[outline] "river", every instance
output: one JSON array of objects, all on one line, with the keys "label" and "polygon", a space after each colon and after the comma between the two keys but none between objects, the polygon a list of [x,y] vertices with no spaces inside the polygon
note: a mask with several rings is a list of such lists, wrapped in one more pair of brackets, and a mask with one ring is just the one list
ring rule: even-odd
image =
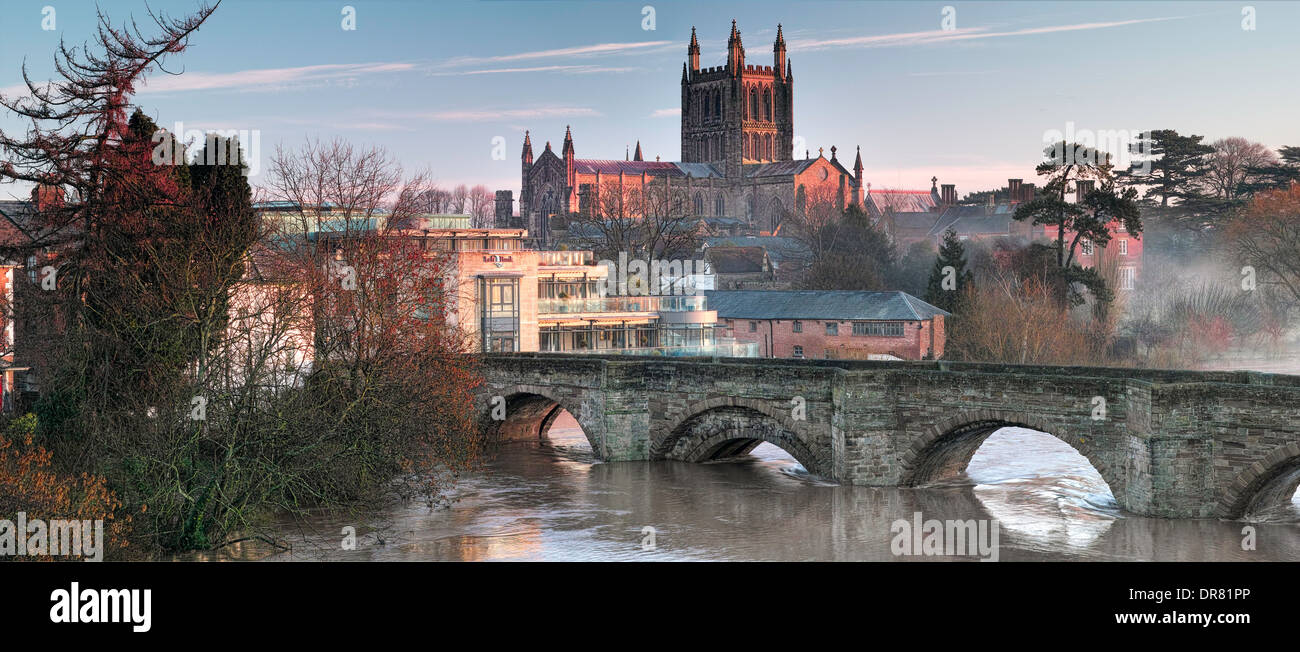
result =
[{"label": "river", "polygon": [[[461,479],[448,506],[431,509],[423,503],[399,504],[365,522],[325,513],[279,528],[294,549],[272,554],[257,546],[233,547],[221,555],[226,558],[286,560],[629,560],[975,560],[977,556],[895,556],[891,550],[895,520],[911,521],[917,511],[927,520],[996,519],[999,561],[1059,560],[1300,561],[1300,500],[1255,523],[1254,550],[1243,550],[1243,523],[1212,520],[1169,520],[1135,516],[1119,511],[1104,481],[1082,456],[1049,434],[1007,427],[988,438],[959,482],[916,489],[842,486],[810,475],[790,455],[766,443],[741,460],[700,464],[664,461],[603,463],[596,459],[576,422],[564,414],[543,442],[511,443],[480,470]],[[356,549],[341,549],[343,527],[356,527]]]}]

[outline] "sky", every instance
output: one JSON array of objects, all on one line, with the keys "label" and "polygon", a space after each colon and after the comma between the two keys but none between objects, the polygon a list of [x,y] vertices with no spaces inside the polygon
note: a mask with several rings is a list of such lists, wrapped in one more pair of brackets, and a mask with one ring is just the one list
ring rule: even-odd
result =
[{"label": "sky", "polygon": [[[1300,84],[1295,83],[1300,51],[1300,3],[1280,2],[821,2],[514,2],[225,0],[167,68],[178,75],[155,73],[132,101],[166,128],[247,130],[257,138],[254,186],[263,181],[266,160],[277,146],[296,147],[311,137],[385,146],[409,171],[427,171],[440,185],[477,184],[520,192],[519,158],[524,129],[531,130],[535,154],[549,141],[558,150],[571,124],[578,158],[623,158],[639,139],[647,159],[679,160],[680,72],[692,25],[699,33],[702,66],[722,65],[732,19],[738,22],[749,63],[770,65],[777,23],[782,24],[795,79],[794,131],[797,157],[836,145],[847,167],[859,146],[872,188],[929,189],[931,176],[956,185],[959,194],[1000,187],[1011,177],[1032,181],[1046,134],[1057,132],[1115,137],[1164,127],[1215,139],[1239,135],[1274,148],[1300,144]],[[84,0],[9,0],[0,11],[0,93],[21,93],[24,61],[34,79],[50,79],[59,40],[78,46],[94,35],[95,5]],[[147,4],[131,0],[100,0],[99,7],[117,24],[132,17],[148,28]],[[187,0],[156,1],[152,5],[177,16],[198,5]],[[12,116],[0,115],[0,130],[24,129]],[[0,185],[0,197],[25,196],[27,189]]]}]

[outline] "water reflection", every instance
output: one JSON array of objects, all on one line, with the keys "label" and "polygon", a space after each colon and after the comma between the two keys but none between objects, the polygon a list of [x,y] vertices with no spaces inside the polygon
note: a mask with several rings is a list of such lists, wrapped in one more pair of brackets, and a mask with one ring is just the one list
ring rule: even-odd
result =
[{"label": "water reflection", "polygon": [[[348,517],[322,515],[281,530],[294,544],[293,552],[242,551],[240,558],[358,560],[858,560],[892,561],[974,560],[970,558],[896,557],[890,553],[891,523],[920,511],[926,519],[997,519],[1000,523],[1000,560],[1300,560],[1300,504],[1294,504],[1274,522],[1257,524],[1258,550],[1241,551],[1242,523],[1153,519],[1125,515],[1118,510],[1106,484],[1086,460],[1067,445],[1045,434],[1008,427],[988,438],[960,482],[918,489],[843,486],[809,475],[790,455],[767,443],[741,461],[696,464],[680,462],[599,463],[582,434],[566,414],[553,428],[548,442],[510,444],[485,468],[462,481],[450,508],[431,510],[422,504],[396,506],[365,524]],[[340,550],[338,533],[345,524],[358,527],[357,550]],[[654,550],[643,550],[643,527],[654,527]]]}]

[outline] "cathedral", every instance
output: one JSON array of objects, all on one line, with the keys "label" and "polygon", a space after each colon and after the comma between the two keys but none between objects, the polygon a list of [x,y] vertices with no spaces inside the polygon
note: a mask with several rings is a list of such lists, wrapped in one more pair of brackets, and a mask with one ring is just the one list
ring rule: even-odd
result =
[{"label": "cathedral", "polygon": [[804,213],[811,202],[833,202],[839,209],[865,201],[860,151],[851,172],[840,163],[834,146],[828,159],[820,148],[815,158],[807,151],[797,160],[793,151],[794,76],[780,25],[773,44],[771,65],[748,63],[740,32],[732,21],[725,66],[700,68],[700,46],[693,27],[681,78],[681,160],[676,162],[645,161],[638,141],[635,155],[622,160],[577,158],[573,131],[567,127],[559,154],[547,143],[535,158],[530,133],[526,132],[522,152],[521,189],[518,218],[512,215],[510,191],[498,191],[496,227],[527,228],[536,244],[547,245],[554,219],[604,204],[597,199],[601,193],[662,184],[684,193],[694,217],[742,219],[753,231],[776,234],[787,217]]}]

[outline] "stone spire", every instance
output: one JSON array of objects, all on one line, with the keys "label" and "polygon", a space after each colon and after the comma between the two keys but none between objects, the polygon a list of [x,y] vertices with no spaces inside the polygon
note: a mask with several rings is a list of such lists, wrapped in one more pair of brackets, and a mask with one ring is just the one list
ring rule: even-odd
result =
[{"label": "stone spire", "polygon": [[574,171],[575,151],[572,137],[570,127],[566,125],[566,132],[563,146],[562,155],[565,162],[566,172],[566,189],[573,188],[575,177]]},{"label": "stone spire", "polygon": [[688,58],[689,68],[691,72],[698,72],[699,68],[700,54],[701,50],[697,39],[695,26],[692,26],[691,39],[688,48]]},{"label": "stone spire", "polygon": [[737,76],[744,67],[744,50],[740,33],[736,26],[736,22],[733,18],[732,25],[731,35],[728,42],[728,61],[727,65],[733,76]]},{"label": "stone spire", "polygon": [[636,146],[635,153],[632,160],[635,161],[643,161],[642,148],[638,139]]},{"label": "stone spire", "polygon": [[774,60],[773,70],[777,78],[783,78],[785,73],[786,63],[786,45],[783,36],[781,24],[778,24],[778,32],[773,46]]},{"label": "stone spire", "polygon": [[529,132],[526,129],[521,158],[525,164],[531,164],[533,161],[533,155]]},{"label": "stone spire", "polygon": [[863,166],[860,151],[860,146],[858,146],[854,167],[854,186],[852,194],[852,198],[854,205],[862,205],[864,199],[863,192]]}]

